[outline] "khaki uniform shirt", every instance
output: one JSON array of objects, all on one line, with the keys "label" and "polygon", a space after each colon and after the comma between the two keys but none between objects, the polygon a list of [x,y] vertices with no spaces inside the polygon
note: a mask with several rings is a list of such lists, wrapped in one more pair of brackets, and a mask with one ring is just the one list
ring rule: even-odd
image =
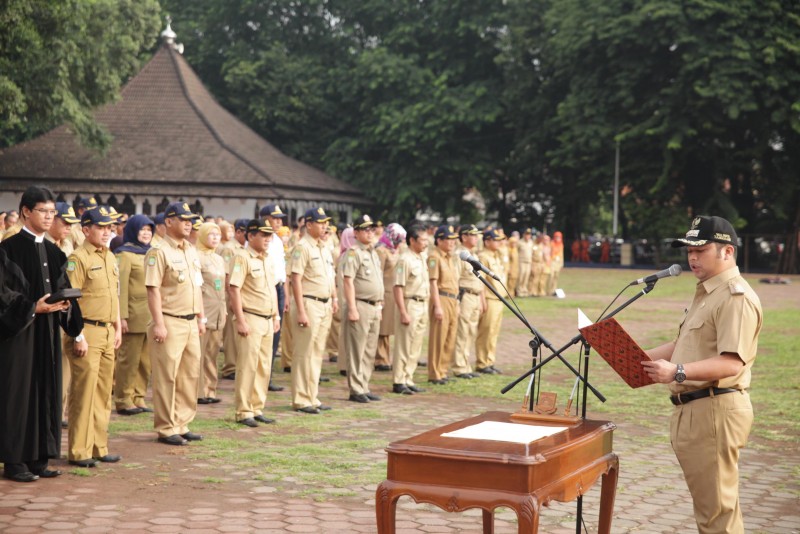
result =
[{"label": "khaki uniform shirt", "polygon": [[69,238],[73,244],[73,248],[76,249],[84,243],[85,237],[82,231],[80,223],[75,223],[71,225]]},{"label": "khaki uniform shirt", "polygon": [[68,257],[74,250],[72,243],[68,237],[62,240],[61,243],[57,243],[49,233],[45,231],[44,237],[49,241],[54,244]]},{"label": "khaki uniform shirt", "polygon": [[757,353],[758,337],[762,323],[762,312],[759,298],[748,284],[741,276],[737,267],[733,267],[703,282],[697,284],[695,296],[680,326],[671,362],[684,364],[711,358],[726,352],[738,354],[744,365],[737,375],[711,382],[685,380],[682,384],[672,383],[669,390],[674,394],[712,387],[744,389],[750,387],[751,369]]},{"label": "khaki uniform shirt", "polygon": [[[492,252],[485,248],[478,256],[479,261],[500,278],[503,284],[507,282],[507,277],[503,251],[499,250]],[[484,277],[501,295],[505,295],[505,290],[499,282],[488,276]],[[487,299],[491,299],[498,300],[497,296],[492,292],[488,290],[484,292]]]},{"label": "khaki uniform shirt", "polygon": [[203,283],[201,290],[203,302],[204,316],[207,320],[207,328],[213,330],[220,330],[224,327],[227,313],[225,287],[225,263],[222,257],[211,250],[199,253]]},{"label": "khaki uniform shirt", "polygon": [[278,305],[275,298],[275,280],[273,264],[267,253],[260,255],[248,247],[244,253],[235,254],[231,266],[229,285],[240,288],[240,292],[243,311],[265,316],[271,316],[277,313]]},{"label": "khaki uniform shirt", "polygon": [[82,295],[79,304],[83,317],[90,320],[111,323],[116,322],[119,317],[119,272],[115,258],[107,247],[96,247],[86,241],[69,256],[66,269],[70,282],[73,287],[81,289]]},{"label": "khaki uniform shirt", "polygon": [[373,301],[384,301],[384,291],[383,274],[380,259],[372,245],[366,245],[359,242],[349,249],[345,255],[343,270],[343,276],[352,278],[355,291],[355,298]]},{"label": "khaki uniform shirt", "polygon": [[164,238],[163,238],[159,235],[157,233],[153,233],[150,245],[152,249],[153,248],[159,248],[163,245],[164,241]]},{"label": "khaki uniform shirt", "polygon": [[292,252],[290,272],[302,275],[301,281],[304,295],[325,299],[332,297],[334,284],[331,275],[332,262],[326,261],[329,256],[323,255],[323,243],[319,240],[313,238],[309,235],[305,235],[297,244]]},{"label": "khaki uniform shirt", "polygon": [[234,239],[233,238],[220,247],[220,255],[224,259],[225,273],[226,274],[230,275],[230,269],[233,258],[237,252],[245,250],[243,245]]},{"label": "khaki uniform shirt", "polygon": [[459,278],[458,283],[459,289],[464,289],[471,293],[479,293],[483,292],[483,285],[479,279],[475,275],[471,266],[465,262],[461,261],[459,256],[461,251],[466,251],[471,254],[473,253],[466,248],[467,247],[458,246],[453,253],[456,258],[459,258],[458,262],[459,272]]},{"label": "khaki uniform shirt", "polygon": [[517,273],[519,266],[519,252],[517,246],[517,242],[515,238],[507,240],[507,249],[509,261],[507,273]]},{"label": "khaki uniform shirt", "polygon": [[459,261],[455,255],[451,253],[445,254],[437,246],[429,255],[428,260],[429,280],[436,280],[440,291],[446,292],[452,294],[458,294],[458,289],[459,268],[456,262]]},{"label": "khaki uniform shirt", "polygon": [[404,298],[419,298],[428,299],[430,296],[430,287],[429,276],[426,271],[424,258],[421,254],[417,254],[410,250],[407,250],[400,254],[395,270],[394,285],[404,287]]},{"label": "khaki uniform shirt", "polygon": [[127,320],[129,333],[143,333],[147,331],[147,326],[151,319],[148,303],[144,272],[145,255],[128,252],[122,252],[116,255],[120,273],[120,318]]},{"label": "khaki uniform shirt", "polygon": [[200,288],[203,282],[200,262],[197,251],[186,239],[180,246],[170,237],[166,235],[160,248],[150,248],[146,254],[145,265],[145,286],[150,287],[159,287],[162,301],[162,312],[167,315],[178,316],[197,314],[201,311],[202,296]]}]

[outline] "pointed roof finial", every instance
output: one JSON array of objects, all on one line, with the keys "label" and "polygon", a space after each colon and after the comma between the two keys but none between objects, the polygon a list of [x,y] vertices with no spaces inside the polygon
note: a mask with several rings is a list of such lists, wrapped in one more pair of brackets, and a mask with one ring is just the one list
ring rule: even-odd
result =
[{"label": "pointed roof finial", "polygon": [[182,54],[184,49],[183,44],[175,42],[177,35],[171,28],[171,23],[172,19],[170,15],[166,15],[165,19],[167,24],[166,28],[162,31],[160,35],[164,42],[164,44],[170,46],[180,54]]}]

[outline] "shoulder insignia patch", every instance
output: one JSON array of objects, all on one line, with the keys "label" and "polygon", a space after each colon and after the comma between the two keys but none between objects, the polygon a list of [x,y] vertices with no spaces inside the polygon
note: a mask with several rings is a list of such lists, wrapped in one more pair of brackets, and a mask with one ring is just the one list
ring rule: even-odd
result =
[{"label": "shoulder insignia patch", "polygon": [[75,271],[76,267],[76,262],[73,260],[69,260],[71,261],[68,261],[66,270],[70,272]]},{"label": "shoulder insignia patch", "polygon": [[299,249],[295,249],[293,252],[292,257],[295,258],[300,258],[301,254],[301,252]]},{"label": "shoulder insignia patch", "polygon": [[396,267],[396,270],[398,273],[403,272],[404,268],[403,264],[402,263],[398,263]]},{"label": "shoulder insignia patch", "polygon": [[148,258],[148,265],[151,266],[155,266],[156,264],[156,257],[152,255]]},{"label": "shoulder insignia patch", "polygon": [[736,295],[744,294],[745,293],[745,289],[743,285],[738,282],[734,281],[731,281],[729,285],[730,290],[731,294]]},{"label": "shoulder insignia patch", "polygon": [[436,267],[436,260],[434,259],[430,259],[428,263],[429,267],[432,268]]},{"label": "shoulder insignia patch", "polygon": [[233,272],[240,272],[241,270],[241,264],[237,262],[236,262],[233,267]]}]

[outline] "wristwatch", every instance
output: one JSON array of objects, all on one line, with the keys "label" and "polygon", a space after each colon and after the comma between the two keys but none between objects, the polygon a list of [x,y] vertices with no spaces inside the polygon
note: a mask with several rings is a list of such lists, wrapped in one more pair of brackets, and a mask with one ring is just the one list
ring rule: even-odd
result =
[{"label": "wristwatch", "polygon": [[205,325],[206,324],[208,323],[208,319],[207,317],[204,317],[200,318],[200,323]]},{"label": "wristwatch", "polygon": [[675,374],[674,379],[677,383],[681,383],[685,381],[686,380],[686,376],[683,364],[677,364],[677,369]]},{"label": "wristwatch", "polygon": [[83,334],[80,334],[74,338],[74,341],[78,343],[83,342],[85,338]]}]

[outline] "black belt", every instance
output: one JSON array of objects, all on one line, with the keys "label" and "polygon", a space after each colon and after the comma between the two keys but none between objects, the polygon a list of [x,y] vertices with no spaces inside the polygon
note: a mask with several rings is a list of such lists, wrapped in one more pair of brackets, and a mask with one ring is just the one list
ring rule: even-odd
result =
[{"label": "black belt", "polygon": [[357,298],[356,300],[363,302],[364,302],[373,306],[375,306],[381,303],[381,301],[375,301],[364,299]]},{"label": "black belt", "polygon": [[304,298],[306,298],[323,303],[327,303],[329,300],[329,298],[322,298],[314,296],[308,295],[303,295]]},{"label": "black belt", "polygon": [[465,288],[461,287],[463,288],[459,288],[459,291],[462,292],[477,296],[480,296],[480,292]]},{"label": "black belt", "polygon": [[458,295],[450,293],[443,291],[439,290],[438,293],[441,296],[443,296],[454,299],[458,299]]},{"label": "black belt", "polygon": [[97,321],[89,319],[83,319],[84,324],[87,324],[100,327],[109,327],[113,326],[113,323],[109,322]]},{"label": "black belt", "polygon": [[695,400],[711,396],[712,392],[714,396],[741,391],[739,389],[729,388],[720,388],[712,387],[714,388],[709,388],[671,396],[670,399],[673,405],[679,405],[686,404]]},{"label": "black belt", "polygon": [[284,282],[277,282],[276,285],[276,287],[282,287],[284,286]]},{"label": "black belt", "polygon": [[428,299],[427,298],[414,296],[407,296],[406,299],[413,300],[417,302],[424,302]]},{"label": "black belt", "polygon": [[265,315],[261,314],[251,311],[247,310],[243,310],[243,312],[266,319],[272,319],[274,316],[274,314],[270,315]]},{"label": "black belt", "polygon": [[164,312],[161,314],[176,318],[187,320],[193,320],[196,316],[196,314],[182,315],[175,315]]}]

